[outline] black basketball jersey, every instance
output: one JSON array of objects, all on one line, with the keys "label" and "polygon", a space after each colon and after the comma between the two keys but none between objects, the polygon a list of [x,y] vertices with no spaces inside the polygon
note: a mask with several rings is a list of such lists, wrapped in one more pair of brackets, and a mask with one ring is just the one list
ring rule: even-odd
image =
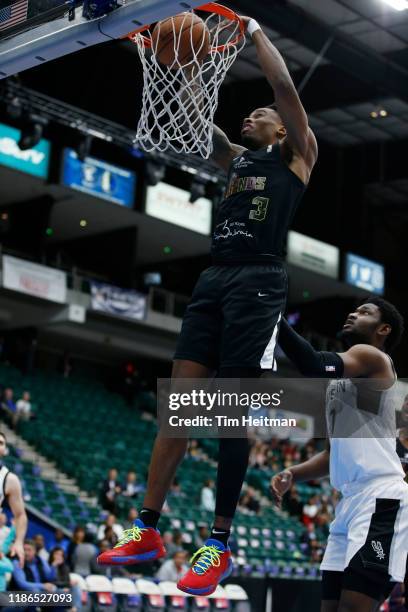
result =
[{"label": "black basketball jersey", "polygon": [[303,183],[289,168],[281,156],[280,144],[275,144],[256,151],[246,150],[240,156],[233,160],[228,177],[228,184],[224,199],[217,209],[211,252],[215,263],[263,263],[285,255],[285,250],[287,234],[298,205],[307,187]]}]

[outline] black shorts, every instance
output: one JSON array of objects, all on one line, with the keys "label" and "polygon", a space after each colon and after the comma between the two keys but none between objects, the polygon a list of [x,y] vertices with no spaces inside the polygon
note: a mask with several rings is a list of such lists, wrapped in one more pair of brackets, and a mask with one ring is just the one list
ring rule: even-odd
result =
[{"label": "black shorts", "polygon": [[389,577],[382,573],[373,571],[369,572],[365,571],[359,571],[358,568],[348,567],[342,572],[324,570],[322,573],[322,601],[340,601],[342,591],[345,590],[360,593],[377,601],[381,602],[387,599],[396,585]]},{"label": "black shorts", "polygon": [[227,265],[213,265],[201,274],[184,317],[182,328],[174,358],[180,360],[184,359],[200,363],[212,369],[218,369],[222,367],[243,367],[269,369],[274,368],[274,356],[278,333],[279,322],[285,308],[287,291],[287,274],[282,264],[273,262],[269,264]]}]

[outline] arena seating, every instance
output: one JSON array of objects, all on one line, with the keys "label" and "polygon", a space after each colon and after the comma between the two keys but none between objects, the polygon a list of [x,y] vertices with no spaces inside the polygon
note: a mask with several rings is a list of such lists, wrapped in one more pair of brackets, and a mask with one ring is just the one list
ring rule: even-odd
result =
[{"label": "arena seating", "polygon": [[[107,392],[102,383],[73,377],[66,380],[59,375],[36,372],[35,376],[25,377],[13,367],[0,366],[0,384],[14,388],[15,398],[25,389],[29,389],[36,405],[36,419],[20,424],[20,434],[40,452],[58,465],[62,471],[76,479],[81,488],[96,495],[109,467],[117,467],[122,479],[128,470],[135,470],[141,480],[145,479],[155,432],[155,422],[142,418],[145,403],[152,402],[151,397],[141,394],[133,407],[128,407],[120,396]],[[275,574],[289,575],[314,578],[317,567],[308,563],[305,554],[306,545],[300,542],[304,527],[298,520],[279,513],[271,506],[263,510],[262,517],[238,512],[234,533],[239,564]],[[199,493],[205,480],[216,476],[215,463],[188,457],[177,472],[182,494],[168,496],[169,512],[162,517],[160,529],[179,529],[183,532],[186,544],[193,548],[193,540],[200,522],[211,523],[212,514],[199,508]],[[19,472],[31,497],[31,503],[69,529],[76,523],[99,522],[100,509],[87,508],[74,497],[63,493],[51,482],[44,481],[19,459],[11,460],[11,467]],[[271,474],[259,470],[256,479],[254,471],[248,473],[249,482],[264,494]],[[122,520],[130,505],[138,505],[138,500],[122,500],[118,503]]]},{"label": "arena seating", "polygon": [[20,458],[18,450],[10,446],[10,454],[7,456],[6,463],[9,468],[18,475],[22,484],[24,500],[44,514],[69,529],[73,529],[76,524],[100,522],[101,509],[97,507],[93,508],[79,500],[74,494],[67,493],[60,488],[57,483],[53,482],[42,477],[40,468]]}]

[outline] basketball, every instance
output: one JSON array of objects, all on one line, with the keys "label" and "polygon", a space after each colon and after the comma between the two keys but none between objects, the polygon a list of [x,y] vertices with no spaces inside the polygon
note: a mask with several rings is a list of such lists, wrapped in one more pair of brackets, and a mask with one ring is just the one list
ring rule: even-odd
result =
[{"label": "basketball", "polygon": [[210,48],[210,33],[204,21],[194,13],[186,12],[157,23],[152,33],[152,37],[153,49],[159,62],[164,65],[168,66],[172,66],[176,60],[178,65],[186,65],[195,58],[200,62],[208,55]]}]

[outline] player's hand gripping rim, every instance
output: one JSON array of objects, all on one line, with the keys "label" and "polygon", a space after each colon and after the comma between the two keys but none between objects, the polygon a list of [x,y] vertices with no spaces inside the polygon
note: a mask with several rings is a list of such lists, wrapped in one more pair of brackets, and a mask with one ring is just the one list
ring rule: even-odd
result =
[{"label": "player's hand gripping rim", "polygon": [[293,473],[289,470],[284,470],[273,477],[271,481],[270,488],[271,493],[273,502],[278,508],[282,509],[282,503],[283,497],[290,489],[293,483]]}]

